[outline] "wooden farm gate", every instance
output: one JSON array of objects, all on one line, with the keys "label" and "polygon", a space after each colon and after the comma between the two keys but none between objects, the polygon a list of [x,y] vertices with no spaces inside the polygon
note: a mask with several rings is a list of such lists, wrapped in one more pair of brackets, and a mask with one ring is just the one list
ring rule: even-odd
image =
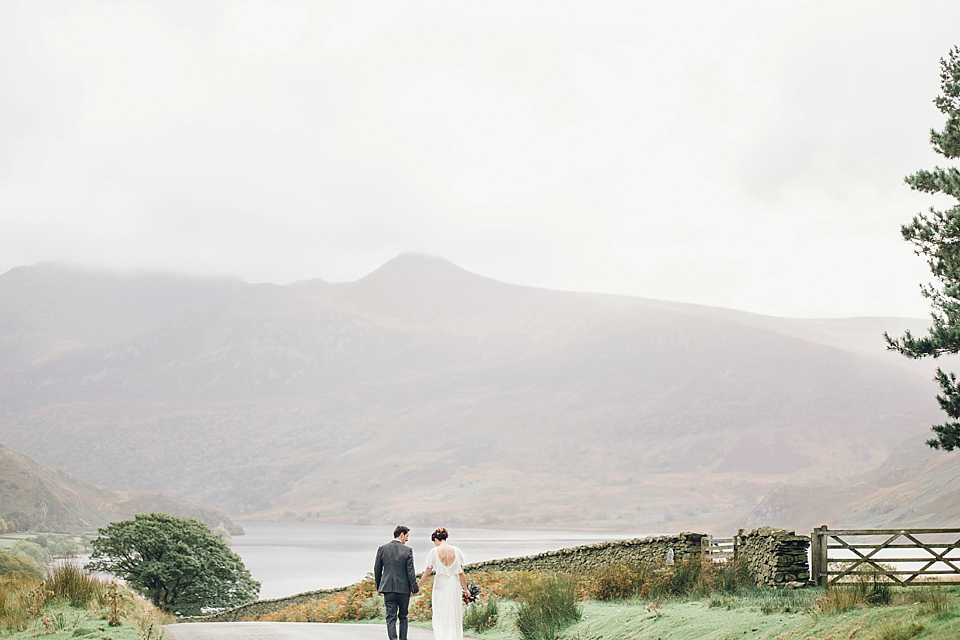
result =
[{"label": "wooden farm gate", "polygon": [[715,538],[711,536],[707,536],[701,539],[702,549],[702,556],[715,562],[725,562],[736,558],[737,544],[738,540],[736,536],[729,538]]},{"label": "wooden farm gate", "polygon": [[930,584],[932,580],[939,584],[960,584],[960,529],[931,528],[919,529],[829,530],[825,525],[814,530],[811,539],[811,577],[819,587],[860,579],[867,573],[871,579],[902,585]]}]

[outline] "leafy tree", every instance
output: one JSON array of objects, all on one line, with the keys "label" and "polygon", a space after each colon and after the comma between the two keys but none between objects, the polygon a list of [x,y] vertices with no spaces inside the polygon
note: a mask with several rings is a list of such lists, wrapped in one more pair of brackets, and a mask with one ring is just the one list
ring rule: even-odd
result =
[{"label": "leafy tree", "polygon": [[119,577],[162,609],[183,615],[198,615],[205,608],[218,608],[234,606],[255,600],[259,592],[260,583],[252,579],[239,556],[233,552],[199,520],[179,518],[164,514],[137,515],[133,521],[116,522],[98,530],[99,537],[93,541],[93,553],[87,569],[107,572]]},{"label": "leafy tree", "polygon": [[38,579],[42,577],[43,573],[42,567],[37,565],[35,561],[29,556],[11,554],[0,550],[0,576],[21,575]]},{"label": "leafy tree", "polygon": [[79,555],[84,551],[83,545],[79,543],[71,535],[45,534],[41,534],[34,537],[32,541],[41,546],[50,557],[67,557]]},{"label": "leafy tree", "polygon": [[11,548],[10,553],[16,556],[23,556],[29,558],[39,567],[44,567],[51,559],[50,554],[40,545],[35,542],[24,540],[19,540]]},{"label": "leafy tree", "polygon": [[[934,194],[946,194],[958,202],[952,207],[939,211],[931,207],[928,212],[916,215],[911,222],[901,228],[903,238],[914,245],[916,254],[925,256],[936,282],[921,287],[923,295],[931,301],[932,326],[926,336],[915,337],[908,331],[897,340],[885,334],[889,348],[900,352],[909,358],[932,357],[960,353],[960,171],[954,167],[942,168],[938,166],[931,170],[920,170],[904,179],[913,190]],[[947,118],[942,130],[931,130],[930,140],[934,150],[943,157],[952,160],[960,157],[960,47],[955,47],[940,61],[941,95],[934,99],[935,105]],[[951,420],[932,427],[937,437],[926,442],[930,447],[950,451],[960,445],[960,387],[955,373],[946,373],[938,367],[935,378],[943,392],[937,396],[938,403]]]},{"label": "leafy tree", "polygon": [[225,544],[229,547],[231,547],[233,543],[232,537],[228,530],[225,527],[222,522],[212,530],[215,535],[222,539]]}]

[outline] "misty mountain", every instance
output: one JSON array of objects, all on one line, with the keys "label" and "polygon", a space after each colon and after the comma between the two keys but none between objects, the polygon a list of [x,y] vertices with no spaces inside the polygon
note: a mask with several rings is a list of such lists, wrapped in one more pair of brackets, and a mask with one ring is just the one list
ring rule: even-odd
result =
[{"label": "misty mountain", "polygon": [[[733,526],[776,485],[842,481],[880,465],[904,439],[939,419],[929,368],[885,351],[882,331],[923,330],[924,321],[897,319],[811,320],[780,319],[700,306],[607,295],[552,291],[505,284],[466,271],[439,258],[406,254],[356,282],[332,284],[317,280],[282,286],[169,275],[116,276],[38,265],[0,275],[0,345],[18,358],[0,368],[0,435],[9,446],[107,487],[160,489],[217,505],[236,515],[352,522],[423,522],[676,529],[680,525]],[[79,279],[86,283],[67,302],[61,306],[58,298]]]},{"label": "misty mountain", "polygon": [[129,519],[140,513],[160,512],[199,519],[213,528],[221,524],[235,533],[240,531],[223,512],[211,507],[158,492],[119,492],[82,482],[61,470],[44,467],[28,457],[0,445],[0,518],[9,523],[13,522],[18,531],[72,532],[91,531],[115,521]]},{"label": "misty mountain", "polygon": [[745,526],[749,527],[761,522],[805,531],[824,524],[834,528],[953,527],[957,525],[957,514],[960,510],[960,455],[933,450],[924,443],[932,435],[926,430],[904,441],[877,467],[841,482],[806,486],[787,484],[776,486],[746,518]]},{"label": "misty mountain", "polygon": [[0,278],[0,370],[11,370],[40,361],[58,358],[63,354],[116,343],[133,337],[159,319],[223,295],[245,285],[238,279],[204,279],[165,274],[125,275],[85,268],[70,267],[53,263],[41,263],[33,266],[11,269]]}]

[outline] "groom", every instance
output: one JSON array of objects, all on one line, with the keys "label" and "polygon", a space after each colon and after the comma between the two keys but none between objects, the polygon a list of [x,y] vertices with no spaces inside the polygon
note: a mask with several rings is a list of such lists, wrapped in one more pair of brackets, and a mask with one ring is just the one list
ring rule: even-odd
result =
[{"label": "groom", "polygon": [[376,555],[374,574],[378,591],[383,594],[386,611],[386,626],[389,640],[398,640],[396,624],[399,617],[399,640],[407,640],[408,616],[408,609],[410,597],[419,590],[415,574],[412,549],[405,546],[408,539],[410,528],[400,525],[394,529],[394,540],[379,547]]}]

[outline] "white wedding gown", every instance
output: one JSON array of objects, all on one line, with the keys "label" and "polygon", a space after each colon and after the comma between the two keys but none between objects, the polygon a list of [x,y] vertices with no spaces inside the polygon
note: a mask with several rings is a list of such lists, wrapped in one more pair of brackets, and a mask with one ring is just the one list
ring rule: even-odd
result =
[{"label": "white wedding gown", "polygon": [[462,622],[463,612],[462,590],[459,575],[462,571],[463,559],[461,551],[456,547],[452,547],[455,553],[453,563],[449,566],[443,564],[437,552],[437,546],[429,551],[425,565],[433,570],[434,582],[432,593],[432,626],[435,640],[463,640]]}]

